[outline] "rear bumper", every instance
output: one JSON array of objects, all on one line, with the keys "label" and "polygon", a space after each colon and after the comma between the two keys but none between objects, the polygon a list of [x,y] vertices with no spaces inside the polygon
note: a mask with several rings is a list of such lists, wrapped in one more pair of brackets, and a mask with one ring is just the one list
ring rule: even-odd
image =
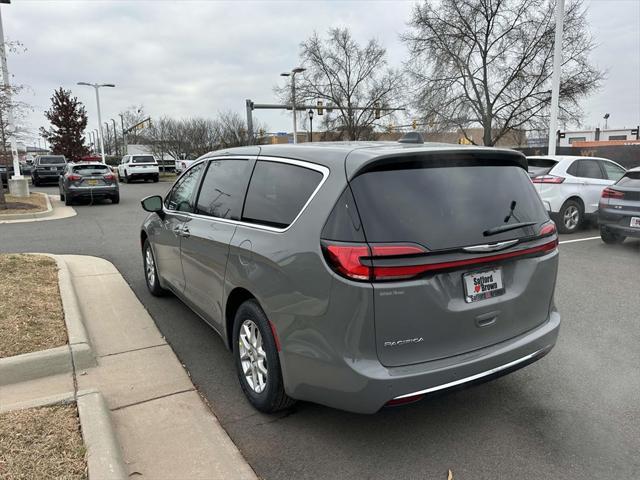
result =
[{"label": "rear bumper", "polygon": [[31,177],[37,180],[43,182],[49,182],[53,181],[57,182],[60,177],[61,172],[53,172],[55,171],[47,172],[43,172],[35,171],[31,173]]},{"label": "rear bumper", "polygon": [[635,237],[640,237],[640,228],[634,228],[630,227],[630,223],[631,217],[640,217],[640,208],[637,210],[624,210],[608,208],[604,207],[599,210],[598,215],[598,224],[605,227],[613,232],[626,236]]},{"label": "rear bumper", "polygon": [[110,186],[88,187],[81,187],[69,188],[65,194],[70,198],[90,198],[107,197],[111,197],[119,193],[118,185],[112,185]]},{"label": "rear bumper", "polygon": [[[560,313],[552,311],[546,322],[529,332],[504,342],[461,355],[433,361],[399,367],[386,367],[373,360],[351,361],[345,358],[343,364],[328,366],[319,360],[297,356],[289,359],[285,351],[281,352],[281,358],[286,370],[285,386],[288,394],[294,398],[311,401],[344,410],[360,413],[375,413],[389,401],[418,394],[424,395],[486,381],[525,366],[541,358],[552,349],[556,342],[560,326]],[[324,383],[330,386],[322,387],[306,383],[302,375],[307,375],[325,375]]]}]

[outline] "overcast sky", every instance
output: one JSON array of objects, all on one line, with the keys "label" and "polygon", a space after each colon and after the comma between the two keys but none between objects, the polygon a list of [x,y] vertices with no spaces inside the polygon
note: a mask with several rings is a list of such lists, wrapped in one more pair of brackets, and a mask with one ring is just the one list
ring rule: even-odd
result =
[{"label": "overcast sky", "polygon": [[[218,111],[235,110],[244,115],[244,99],[250,98],[257,102],[274,102],[272,87],[280,80],[279,73],[290,69],[298,63],[299,44],[315,30],[322,32],[331,27],[348,26],[360,42],[376,36],[386,47],[391,65],[400,66],[407,54],[398,37],[404,31],[415,1],[317,1],[293,2],[277,1],[99,0],[74,1],[13,0],[11,5],[1,6],[6,39],[23,41],[28,52],[9,56],[9,68],[15,82],[28,85],[30,89],[22,98],[35,108],[28,121],[34,132],[46,122],[42,113],[48,108],[53,90],[59,86],[71,89],[86,105],[91,129],[97,125],[93,88],[75,86],[78,81],[116,83],[117,89],[103,89],[101,97],[103,121],[108,121],[129,105],[142,104],[151,116],[213,116]],[[584,102],[586,126],[603,124],[602,115],[610,113],[609,127],[631,127],[640,123],[640,0],[588,0],[590,27],[599,46],[592,54],[595,65],[608,70],[608,78],[601,91]],[[266,122],[272,131],[290,130],[290,116],[276,112],[255,112],[259,120]]]}]

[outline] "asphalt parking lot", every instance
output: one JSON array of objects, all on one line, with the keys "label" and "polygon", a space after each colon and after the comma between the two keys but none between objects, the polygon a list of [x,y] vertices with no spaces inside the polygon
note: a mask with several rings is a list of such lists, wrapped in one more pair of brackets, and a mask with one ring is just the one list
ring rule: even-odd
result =
[{"label": "asphalt parking lot", "polygon": [[[214,332],[174,297],[157,299],[146,292],[139,246],[139,227],[145,215],[138,203],[142,197],[168,190],[170,183],[121,185],[121,204],[77,205],[78,216],[62,220],[0,226],[0,252],[41,252],[95,255],[113,262],[145,305],[219,419],[258,475],[267,479],[396,478],[419,479],[446,478],[447,469],[453,470],[455,479],[567,479],[640,478],[640,458],[640,240],[627,240],[623,245],[604,245],[593,228],[561,238],[561,259],[555,299],[564,321],[557,346],[547,357],[529,367],[495,381],[400,408],[386,409],[373,416],[351,414],[308,403],[299,403],[292,411],[271,417],[254,411],[243,397],[234,372],[232,358]],[[35,189],[57,195],[57,186]]]}]

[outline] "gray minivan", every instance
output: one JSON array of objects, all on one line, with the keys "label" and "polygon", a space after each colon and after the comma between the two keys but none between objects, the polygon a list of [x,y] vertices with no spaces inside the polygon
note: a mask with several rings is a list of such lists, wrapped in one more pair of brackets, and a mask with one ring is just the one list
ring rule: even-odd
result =
[{"label": "gray minivan", "polygon": [[298,398],[354,412],[373,413],[382,407],[412,402],[432,393],[491,379],[522,367],[543,357],[556,343],[561,318],[553,302],[558,263],[557,232],[528,176],[526,158],[516,151],[452,145],[360,142],[242,147],[206,154],[184,172],[165,197],[154,196],[143,199],[143,208],[151,213],[143,224],[140,238],[148,289],[157,296],[171,291],[218,332],[233,353],[241,388],[251,403],[260,411],[271,412],[288,407]]}]

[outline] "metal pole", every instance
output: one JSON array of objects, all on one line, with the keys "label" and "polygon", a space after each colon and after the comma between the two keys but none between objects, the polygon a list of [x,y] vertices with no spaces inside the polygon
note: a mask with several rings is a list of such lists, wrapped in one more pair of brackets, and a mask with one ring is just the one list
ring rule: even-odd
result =
[{"label": "metal pole", "polygon": [[115,155],[118,156],[118,147],[117,134],[116,123],[114,119],[113,118],[111,119],[113,126],[114,146],[115,151]]},{"label": "metal pole", "polygon": [[104,122],[104,124],[106,127],[106,147],[108,154],[111,154],[110,137],[109,125],[108,122]]},{"label": "metal pole", "polygon": [[1,12],[0,8],[0,54],[2,66],[2,72],[5,91],[8,106],[7,117],[7,132],[10,138],[10,146],[13,160],[14,172],[13,178],[22,178],[20,167],[15,134],[15,127],[13,114],[11,88],[10,86],[3,30]]},{"label": "metal pole", "polygon": [[552,92],[549,127],[549,138],[548,155],[556,155],[556,133],[558,122],[559,98],[561,61],[562,53],[563,24],[564,20],[564,10],[565,0],[558,0],[556,6],[556,22],[554,50],[554,56],[552,78]]},{"label": "metal pole", "polygon": [[296,72],[292,72],[291,77],[292,99],[293,126],[293,143],[297,145],[297,123],[296,114],[295,91],[295,78]]},{"label": "metal pole", "polygon": [[123,151],[122,156],[127,155],[127,148],[126,135],[124,125],[124,118],[123,114],[119,114],[119,115],[121,119],[121,124],[123,140]]},{"label": "metal pole", "polygon": [[104,145],[102,128],[101,113],[99,95],[99,85],[94,85],[96,96],[97,107],[98,121],[98,131],[100,147],[100,151],[102,160],[102,163],[105,163]]},{"label": "metal pole", "polygon": [[255,143],[255,137],[253,129],[253,123],[252,114],[253,104],[251,100],[247,98],[246,103],[247,128],[249,140],[249,142],[251,145]]}]

